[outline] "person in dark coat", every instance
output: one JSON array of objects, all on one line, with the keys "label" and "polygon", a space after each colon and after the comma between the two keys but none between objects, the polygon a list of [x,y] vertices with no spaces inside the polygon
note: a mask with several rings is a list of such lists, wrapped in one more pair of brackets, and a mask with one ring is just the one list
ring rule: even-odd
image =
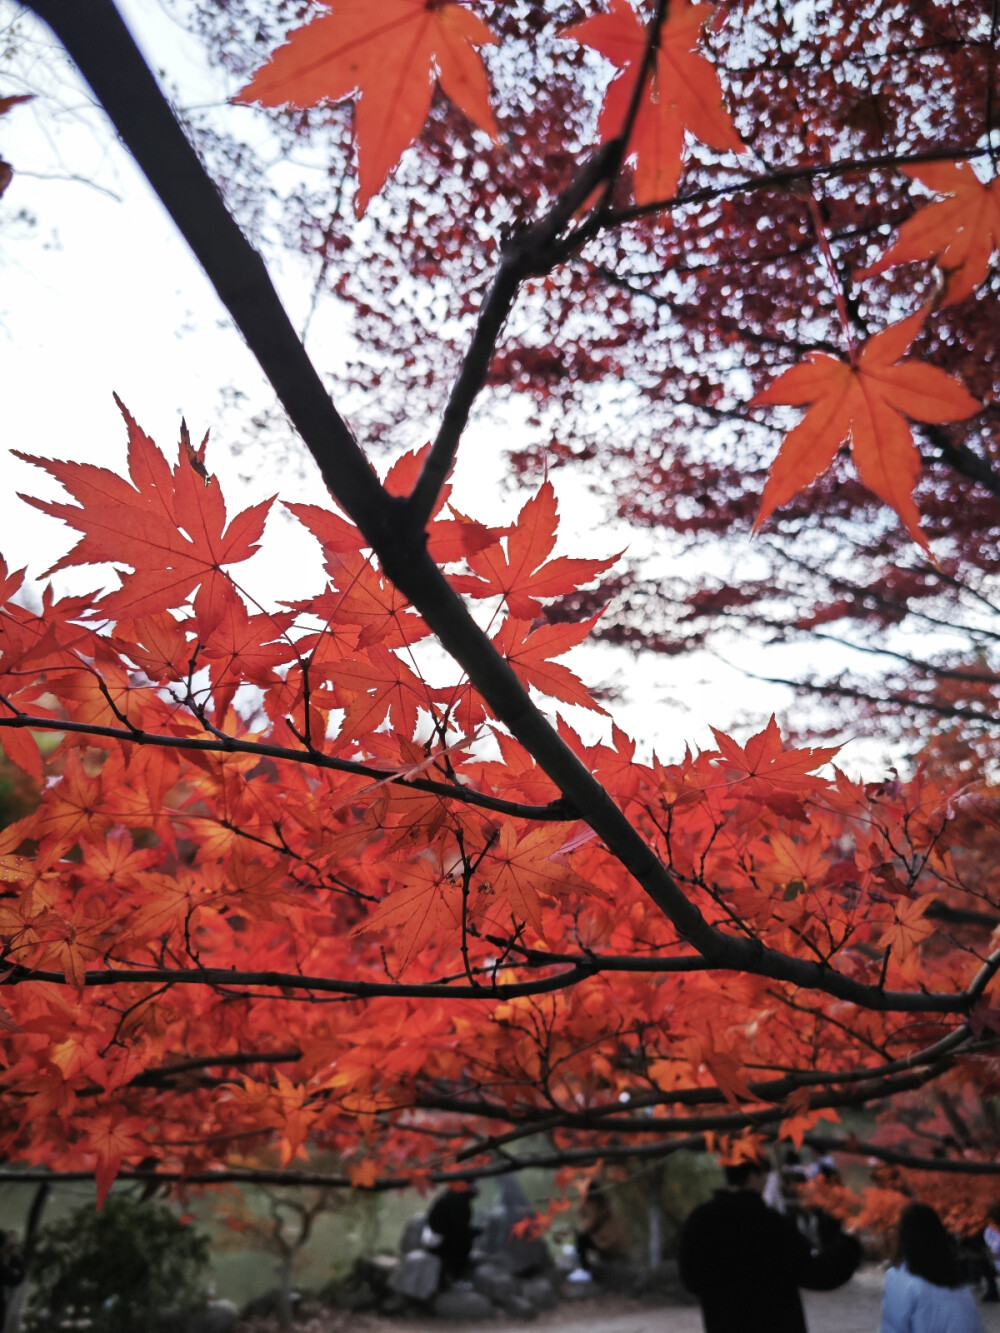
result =
[{"label": "person in dark coat", "polygon": [[427,1215],[427,1227],[441,1239],[432,1249],[441,1259],[443,1282],[452,1282],[461,1279],[467,1267],[474,1240],[479,1230],[472,1225],[473,1200],[477,1192],[474,1185],[465,1188],[450,1187],[435,1200]]},{"label": "person in dark coat", "polygon": [[861,1248],[857,1240],[844,1234],[835,1220],[824,1213],[820,1230],[820,1248],[816,1253],[792,1221],[767,1206],[761,1197],[769,1169],[764,1161],[747,1161],[726,1168],[727,1186],[691,1213],[682,1230],[678,1255],[681,1281],[700,1301],[705,1333],[745,1333],[751,1328],[773,1333],[807,1333],[799,1289],[830,1290],[848,1281],[860,1262]]}]

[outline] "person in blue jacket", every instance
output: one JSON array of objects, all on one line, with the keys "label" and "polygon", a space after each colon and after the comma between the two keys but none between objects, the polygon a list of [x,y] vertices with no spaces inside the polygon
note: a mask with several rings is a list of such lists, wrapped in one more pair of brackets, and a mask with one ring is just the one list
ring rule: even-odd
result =
[{"label": "person in blue jacket", "polygon": [[861,1250],[857,1240],[843,1233],[835,1219],[824,1213],[820,1219],[819,1250],[815,1250],[792,1220],[766,1205],[762,1197],[769,1169],[765,1160],[752,1160],[725,1167],[726,1187],[692,1211],[682,1230],[678,1256],[681,1280],[700,1302],[705,1333],[747,1333],[750,1329],[770,1333],[807,1333],[800,1289],[830,1290],[847,1282],[860,1262]]},{"label": "person in blue jacket", "polygon": [[905,1208],[900,1218],[896,1265],[887,1271],[884,1285],[880,1333],[983,1333],[983,1325],[971,1290],[965,1285],[956,1248],[934,1209],[926,1204],[912,1203]]}]

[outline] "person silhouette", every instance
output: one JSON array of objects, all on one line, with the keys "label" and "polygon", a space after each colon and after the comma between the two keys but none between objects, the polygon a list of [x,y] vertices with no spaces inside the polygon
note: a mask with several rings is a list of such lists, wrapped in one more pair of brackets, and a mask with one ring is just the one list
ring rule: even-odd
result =
[{"label": "person silhouette", "polygon": [[819,1248],[816,1252],[792,1220],[766,1205],[762,1197],[769,1173],[769,1164],[760,1157],[725,1166],[726,1186],[690,1214],[681,1232],[678,1260],[682,1282],[699,1300],[705,1333],[743,1333],[752,1328],[774,1333],[808,1333],[799,1289],[830,1290],[848,1281],[860,1262],[861,1250],[858,1240],[843,1233],[835,1219],[824,1213],[819,1223]]}]

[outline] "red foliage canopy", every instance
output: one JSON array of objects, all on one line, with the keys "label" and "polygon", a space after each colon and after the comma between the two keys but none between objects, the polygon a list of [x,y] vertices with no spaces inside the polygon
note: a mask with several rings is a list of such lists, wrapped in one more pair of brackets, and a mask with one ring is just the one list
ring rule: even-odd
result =
[{"label": "red foliage canopy", "polygon": [[[291,607],[256,606],[239,570],[261,539],[267,504],[230,517],[205,453],[183,434],[174,464],[127,414],[129,480],[90,465],[44,462],[72,500],[33,502],[83,535],[60,565],[112,562],[121,585],[103,596],[23,604],[19,577],[1,569],[0,733],[9,758],[44,784],[37,808],[0,833],[7,1157],[95,1173],[102,1191],[120,1168],[194,1181],[327,1147],[343,1158],[346,1179],[367,1186],[511,1169],[520,1139],[546,1131],[554,1163],[659,1153],[719,1135],[802,1137],[843,1109],[940,1088],[956,1116],[966,1090],[998,1091],[996,795],[929,764],[904,781],[865,786],[824,768],[834,751],[791,744],[774,722],[742,744],[728,736],[675,764],[641,763],[620,729],[589,745],[550,700],[602,710],[560,657],[591,632],[597,617],[566,621],[565,604],[615,560],[558,554],[555,487],[544,480],[507,529],[451,508],[447,480],[476,398],[490,384],[531,391],[554,433],[550,461],[586,454],[631,477],[620,507],[646,522],[666,512],[699,537],[748,525],[758,505],[764,447],[734,433],[750,383],[802,362],[759,400],[811,405],[771,472],[783,531],[806,541],[819,517],[859,538],[855,568],[899,551],[900,539],[855,483],[798,488],[849,435],[864,477],[902,473],[880,489],[913,529],[911,426],[944,443],[915,491],[920,521],[942,564],[919,575],[942,580],[966,560],[980,492],[958,501],[993,397],[985,339],[949,337],[985,242],[944,236],[941,222],[900,235],[860,298],[850,278],[903,198],[899,163],[988,161],[996,36],[972,5],[951,7],[946,42],[936,4],[812,18],[793,28],[768,5],[658,6],[482,5],[499,52],[489,57],[500,142],[473,135],[457,118],[487,36],[465,5],[394,0],[384,44],[395,83],[373,77],[369,9],[334,0],[244,90],[272,101],[356,94],[362,206],[402,152],[372,228],[355,231],[339,197],[325,232],[325,271],[356,306],[375,366],[396,355],[399,377],[372,396],[370,423],[444,406],[432,445],[398,460],[382,484],[306,358],[263,269],[159,95],[108,0],[80,12],[37,0],[200,259],[325,476],[332,504],[291,508],[323,548],[325,585]],[[431,74],[442,86],[414,150],[386,141],[386,96],[425,108]],[[595,425],[612,380],[648,414],[629,439],[605,440]],[[953,278],[940,290],[899,270],[926,231]],[[972,1130],[951,1143],[954,1170],[999,1170],[995,1143]],[[343,107],[296,117],[296,133],[325,123],[348,174]],[[601,74],[589,47],[617,67],[597,125]],[[683,454],[662,444],[668,421],[692,426]],[[337,22],[366,53],[345,71]],[[442,302],[399,301],[411,283],[432,285]],[[891,83],[900,61],[935,73]],[[367,263],[338,259],[356,234]],[[313,86],[309,50],[332,77]]]}]

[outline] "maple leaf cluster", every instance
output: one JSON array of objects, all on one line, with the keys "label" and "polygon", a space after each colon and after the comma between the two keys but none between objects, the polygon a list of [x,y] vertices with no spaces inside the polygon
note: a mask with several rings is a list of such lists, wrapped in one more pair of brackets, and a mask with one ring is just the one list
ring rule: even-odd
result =
[{"label": "maple leaf cluster", "polygon": [[[743,743],[717,730],[714,748],[645,763],[618,726],[587,740],[566,709],[606,711],[562,657],[601,627],[593,588],[619,555],[557,556],[557,488],[546,475],[507,526],[456,509],[448,477],[479,394],[517,381],[558,412],[567,395],[600,420],[608,382],[655,399],[671,377],[635,369],[632,305],[648,299],[761,386],[751,405],[805,407],[742,522],[760,525],[806,490],[847,442],[863,480],[926,550],[913,424],[938,429],[978,417],[985,396],[966,368],[907,356],[993,276],[996,193],[964,164],[989,150],[946,143],[907,175],[942,197],[888,236],[840,245],[834,208],[816,184],[832,175],[843,193],[895,161],[849,157],[860,110],[837,126],[799,106],[784,126],[778,167],[750,116],[771,75],[735,65],[735,54],[789,38],[786,19],[747,5],[493,5],[487,20],[457,0],[331,0],[251,77],[239,100],[299,107],[344,128],[342,101],[353,99],[359,210],[385,210],[358,235],[402,238],[395,260],[340,269],[336,290],[356,303],[364,333],[386,316],[362,284],[401,308],[399,275],[456,280],[441,319],[468,339],[432,443],[399,455],[381,480],[329,400],[259,263],[176,124],[118,111],[119,61],[144,69],[119,32],[115,60],[67,7],[37,0],[183,230],[322,470],[332,503],[287,506],[323,551],[324,586],[298,602],[260,606],[244,584],[274,500],[231,516],[206,454],[183,432],[172,464],[126,411],[128,479],[91,464],[36,459],[71,498],[28,501],[81,536],[51,570],[110,565],[118,583],[100,595],[26,600],[19,574],[0,564],[0,735],[6,758],[38,786],[37,804],[0,831],[1,1051],[6,1092],[0,1147],[27,1165],[92,1170],[101,1198],[122,1170],[188,1183],[331,1151],[342,1163],[336,1183],[371,1188],[476,1175],[503,1145],[508,1165],[625,1159],[650,1137],[746,1156],[762,1139],[809,1143],[847,1107],[907,1104],[912,1135],[936,1121],[922,1094],[933,1083],[957,1101],[997,1095],[997,794],[985,768],[970,777],[928,757],[907,779],[864,785],[833,767],[834,748],[797,745],[772,720]],[[783,368],[740,359],[751,289],[718,239],[737,220],[808,257],[808,311],[794,283],[753,324],[758,346],[778,341]],[[424,352],[408,308],[392,332],[407,348],[401,387],[448,382],[447,358]],[[917,302],[885,276],[916,262],[939,266],[944,279]],[[816,38],[820,83],[852,59],[832,24]],[[966,1166],[991,1165],[998,1149],[983,1131],[956,1144]],[[694,471],[675,470],[658,443],[662,480],[697,505]],[[719,317],[706,323],[698,254],[718,273]],[[407,171],[452,171],[406,201]],[[324,264],[345,240],[339,211],[325,228]],[[511,1155],[544,1128],[550,1157]],[[852,283],[878,285],[870,325]],[[456,113],[482,131],[457,153]],[[584,298],[597,280],[615,294],[595,313]],[[537,342],[568,301],[572,328]],[[518,146],[514,129],[532,120],[540,151]],[[712,384],[686,386],[725,417]]]},{"label": "maple leaf cluster", "polygon": [[[796,19],[757,0],[706,6],[670,5],[635,111],[623,172],[590,199],[611,225],[578,229],[586,244],[521,296],[490,364],[490,390],[529,401],[539,442],[517,450],[514,466],[531,478],[562,466],[584,468],[613,513],[654,533],[653,550],[702,549],[693,571],[646,578],[641,563],[620,576],[616,601],[595,632],[604,640],[670,653],[720,640],[738,626],[763,639],[835,635],[860,649],[842,670],[813,671],[826,720],[842,699],[840,734],[883,733],[888,715],[916,735],[927,718],[959,719],[987,732],[996,697],[996,673],[980,661],[991,645],[978,616],[997,550],[995,169],[987,120],[998,102],[990,26],[976,3],[836,4]],[[490,141],[443,95],[378,199],[378,233],[355,233],[343,212],[285,198],[301,234],[327,257],[330,287],[353,306],[362,339],[380,358],[362,358],[345,377],[370,390],[364,420],[373,435],[404,434],[415,404],[439,412],[506,238],[538,214],[574,166],[566,146],[607,141],[621,125],[658,6],[521,0],[512,5],[473,4],[498,40],[484,47],[500,144]],[[352,178],[354,145],[345,105],[320,104],[274,122],[289,143],[318,143],[337,178]],[[887,626],[914,627],[897,669],[872,653]],[[958,631],[962,644],[921,653],[920,627],[938,622]],[[210,13],[199,11],[205,38],[218,50],[224,37]],[[769,409],[791,399],[807,413],[782,446],[795,415]],[[743,537],[765,520],[761,541],[747,560]],[[705,119],[710,108],[730,129],[714,141]],[[420,295],[402,312],[394,298],[403,283]],[[705,112],[700,122],[680,115],[688,94]],[[897,533],[880,502],[896,506],[905,526]],[[668,59],[687,61],[678,77],[664,73]]]},{"label": "maple leaf cluster", "polygon": [[[430,685],[417,666],[426,623],[387,581],[356,528],[332,509],[290,506],[322,546],[327,582],[317,595],[274,613],[253,608],[237,579],[260,539],[269,504],[229,517],[216,479],[184,436],[172,467],[127,412],[129,481],[89,464],[44,463],[77,502],[34,501],[83,534],[58,567],[107,561],[119,570],[119,585],[97,598],[50,598],[34,613],[17,602],[22,576],[4,574],[1,736],[7,757],[43,786],[37,807],[0,832],[0,925],[9,977],[2,1037],[10,1110],[3,1137],[6,1155],[53,1168],[92,1162],[101,1195],[121,1168],[149,1162],[185,1175],[271,1146],[284,1167],[315,1145],[343,1156],[354,1185],[441,1166],[459,1145],[508,1121],[529,1127],[559,1107],[557,1142],[565,1152],[583,1134],[613,1145],[639,1113],[664,1130],[764,1121],[796,1141],[839,1103],[828,1087],[785,1086],[776,1071],[801,1064],[804,1050],[822,1049],[825,1068],[855,1068],[870,1020],[845,1020],[836,997],[799,998],[769,977],[696,969],[684,939],[583,823],[558,807],[559,791],[466,678]],[[948,789],[926,778],[888,792],[816,775],[834,751],[787,748],[774,722],[744,746],[717,732],[717,747],[670,765],[637,763],[634,744],[615,727],[612,745],[586,745],[562,717],[558,733],[642,834],[723,938],[743,934],[787,958],[819,959],[852,986],[962,993],[981,967],[974,948],[936,948],[929,906],[968,907],[988,886],[966,882],[951,853],[962,834]],[[524,683],[551,699],[594,709],[579,678],[552,658],[580,640],[590,626],[536,626],[524,618],[610,562],[553,556],[558,510],[547,483],[505,530],[447,511],[447,489],[428,533],[455,587],[502,618],[490,637]],[[881,1038],[886,1063],[927,1047],[948,1026],[931,1019]],[[416,454],[394,464],[386,486],[404,489],[420,465]],[[437,1138],[421,1132],[436,1111]]]},{"label": "maple leaf cluster", "polygon": [[[356,97],[355,132],[361,174],[355,208],[363,210],[427,122],[435,77],[447,97],[495,141],[498,135],[479,49],[496,41],[494,34],[462,4],[399,0],[388,14],[343,0],[326,0],[329,11],[298,29],[240,93],[237,101],[304,107]],[[828,469],[840,446],[849,444],[863,484],[896,510],[913,538],[927,548],[912,494],[922,466],[909,421],[944,424],[976,416],[982,404],[942,371],[914,360],[897,365],[921,330],[926,309],[858,346],[835,266],[829,272],[847,355],[843,358],[818,351],[753,399],[750,405],[776,403],[809,406],[806,418],[786,439],[772,465],[755,522],[755,528]],[[597,129],[604,142],[621,140],[621,156],[632,163],[631,191],[639,216],[675,201],[684,163],[688,135],[723,156],[744,154],[745,147],[715,67],[699,49],[706,24],[719,28],[727,16],[710,5],[675,4],[647,19],[629,0],[609,0],[608,8],[579,23],[555,28],[555,42],[579,42],[597,52],[616,70],[604,96]],[[878,261],[856,270],[859,282],[903,263],[936,261],[946,278],[939,302],[946,306],[966,298],[984,281],[1000,232],[996,183],[982,184],[967,160],[901,168],[904,174],[945,197],[908,220]],[[810,185],[808,217],[823,259],[833,266],[826,221]]]}]

